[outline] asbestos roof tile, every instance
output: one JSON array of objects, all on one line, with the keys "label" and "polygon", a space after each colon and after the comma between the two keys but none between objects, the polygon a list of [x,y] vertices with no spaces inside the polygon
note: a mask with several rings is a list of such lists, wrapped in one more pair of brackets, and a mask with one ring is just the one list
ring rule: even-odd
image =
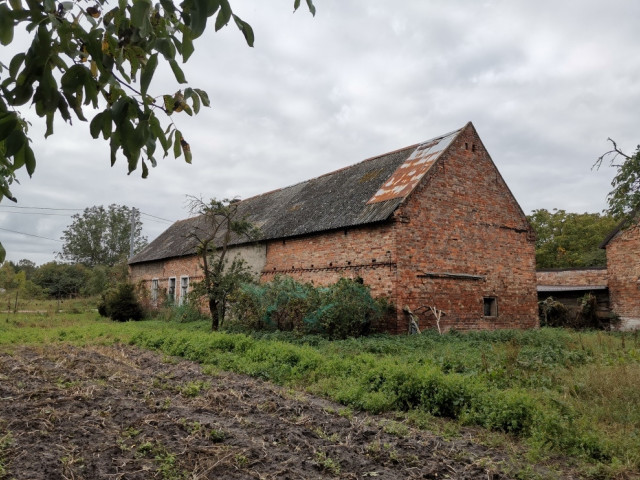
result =
[{"label": "asbestos roof tile", "polygon": [[[359,163],[288,187],[263,194],[241,201],[238,205],[238,214],[260,228],[263,240],[269,240],[292,237],[351,227],[388,220],[396,209],[412,191],[438,157],[451,143],[461,129],[425,142],[365,160]],[[139,253],[129,260],[131,264],[195,254],[197,243],[189,234],[196,228],[204,228],[200,216],[177,221]],[[246,243],[246,239],[234,238],[232,244]],[[392,182],[393,192],[383,186]],[[406,176],[407,171],[414,172]]]}]

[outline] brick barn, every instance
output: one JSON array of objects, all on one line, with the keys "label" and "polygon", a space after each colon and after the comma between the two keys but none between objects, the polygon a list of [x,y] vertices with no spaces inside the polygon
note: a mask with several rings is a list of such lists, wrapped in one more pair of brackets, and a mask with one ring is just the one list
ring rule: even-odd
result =
[{"label": "brick barn", "polygon": [[[435,318],[426,307],[433,306],[444,312],[440,326],[459,330],[538,327],[534,236],[525,215],[502,178],[472,124],[468,123],[463,128],[418,144],[368,159],[346,168],[291,186],[246,199],[239,203],[239,212],[262,231],[261,241],[251,243],[235,241],[233,249],[248,261],[261,281],[269,281],[276,275],[287,275],[299,280],[322,284],[332,283],[343,277],[358,278],[370,287],[374,296],[386,296],[396,309],[383,328],[392,333],[405,333],[410,321],[402,307],[407,306],[418,314],[420,328],[435,327]],[[191,282],[200,277],[195,243],[188,235],[198,225],[198,216],[176,222],[129,262],[133,282],[143,282],[153,298],[165,293],[180,303]]]},{"label": "brick barn", "polygon": [[606,248],[608,283],[611,310],[621,318],[620,329],[625,330],[640,329],[640,226],[637,212],[629,218],[624,220],[601,244],[601,248]]}]

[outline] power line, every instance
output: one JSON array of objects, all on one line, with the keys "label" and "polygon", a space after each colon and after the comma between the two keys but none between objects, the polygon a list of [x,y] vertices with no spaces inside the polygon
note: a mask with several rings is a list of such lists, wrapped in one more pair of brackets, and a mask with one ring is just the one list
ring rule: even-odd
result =
[{"label": "power line", "polygon": [[37,235],[23,232],[21,232],[0,227],[0,230],[4,231],[23,235],[36,238],[42,239],[63,243],[61,240],[57,239],[52,239],[50,238]]},{"label": "power line", "polygon": [[39,210],[65,211],[83,211],[84,209],[61,208],[43,207],[18,206],[8,205],[0,205],[0,208],[26,209]]},{"label": "power line", "polygon": [[159,217],[143,212],[138,212],[142,215],[160,220],[170,223],[174,223],[174,221]]},{"label": "power line", "polygon": [[52,213],[30,212],[26,212],[6,211],[0,211],[1,214],[12,214],[29,215],[50,216],[60,216],[69,217],[70,215],[71,214]]}]

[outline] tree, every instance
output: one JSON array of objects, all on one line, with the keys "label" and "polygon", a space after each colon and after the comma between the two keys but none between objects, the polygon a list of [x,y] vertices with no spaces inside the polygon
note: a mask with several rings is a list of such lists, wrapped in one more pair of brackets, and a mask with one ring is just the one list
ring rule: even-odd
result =
[{"label": "tree", "polygon": [[32,275],[37,268],[35,262],[28,259],[20,259],[15,266],[16,273],[21,272],[21,271],[25,272],[26,279],[30,279]]},{"label": "tree", "polygon": [[[149,174],[148,165],[156,166],[155,152],[159,143],[165,157],[171,152],[177,158],[183,154],[186,162],[191,162],[190,145],[171,119],[165,128],[157,114],[198,113],[201,105],[209,106],[209,98],[204,90],[188,87],[175,92],[151,93],[151,83],[159,63],[168,62],[178,84],[186,84],[186,79],[177,61],[186,62],[194,52],[194,41],[204,33],[209,18],[215,16],[215,31],[219,30],[231,21],[239,28],[249,46],[253,46],[254,34],[250,25],[234,14],[228,0],[160,0],[154,3],[150,0],[98,0],[94,2],[43,0],[3,0],[0,4],[0,45],[12,45],[15,30],[24,28],[33,40],[27,51],[16,54],[7,65],[0,62],[0,201],[4,197],[16,201],[10,189],[17,172],[24,168],[30,177],[36,169],[36,160],[28,133],[28,124],[20,109],[33,105],[37,115],[46,121],[46,137],[54,133],[54,119],[58,117],[71,124],[73,116],[82,121],[86,121],[84,106],[99,111],[90,121],[90,132],[93,138],[102,137],[110,143],[112,166],[120,153],[127,159],[129,174],[141,166],[143,178]],[[306,0],[310,12],[315,15],[315,8],[311,0]],[[4,250],[0,244],[0,261],[4,261]],[[300,0],[294,0],[294,12],[300,5]]]},{"label": "tree", "polygon": [[[126,206],[112,204],[106,209],[102,206],[87,207],[82,214],[76,214],[72,216],[73,221],[63,233],[62,239],[64,243],[62,249],[57,255],[61,258],[72,263],[81,263],[90,267],[101,265],[112,266],[128,257],[130,250],[131,228],[131,217],[136,214],[133,209]],[[146,237],[142,236],[142,224],[136,220],[134,231],[134,253],[140,251],[147,243]]]},{"label": "tree", "polygon": [[74,297],[80,294],[86,284],[89,274],[87,270],[84,266],[78,264],[74,265],[62,264],[54,261],[42,265],[33,273],[33,282],[42,288],[50,296],[55,298],[70,297]]},{"label": "tree", "polygon": [[[618,217],[629,215],[640,206],[640,147],[639,145],[633,155],[628,155],[620,149],[614,140],[609,139],[613,146],[613,148],[599,157],[594,165],[597,169],[601,166],[603,161],[608,158],[611,166],[616,168],[617,172],[611,184],[613,189],[608,195],[609,213]],[[621,156],[622,162],[617,161]]]},{"label": "tree", "polygon": [[212,330],[217,330],[225,320],[228,297],[242,284],[253,280],[253,276],[245,261],[236,254],[229,258],[229,248],[232,238],[244,237],[250,239],[257,238],[259,234],[257,229],[244,218],[238,218],[238,200],[221,200],[211,199],[208,203],[199,198],[190,197],[190,211],[200,215],[198,227],[192,231],[191,236],[196,239],[198,246],[197,250],[200,257],[203,276],[202,281],[195,283],[192,292],[192,296],[206,299],[212,321],[211,326]]},{"label": "tree", "polygon": [[568,213],[563,210],[555,210],[551,212],[545,209],[535,210],[527,217],[537,235],[536,244],[536,268],[561,268],[602,266],[606,265],[606,259],[605,250],[598,248],[606,236],[614,229],[618,222],[612,215],[603,215],[596,213]]}]

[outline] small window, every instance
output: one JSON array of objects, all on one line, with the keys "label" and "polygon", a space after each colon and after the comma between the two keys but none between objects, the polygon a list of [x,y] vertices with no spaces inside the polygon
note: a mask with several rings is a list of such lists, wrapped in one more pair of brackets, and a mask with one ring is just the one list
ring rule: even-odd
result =
[{"label": "small window", "polygon": [[484,297],[483,302],[483,315],[486,317],[497,317],[497,299],[494,297]]},{"label": "small window", "polygon": [[186,303],[189,284],[189,277],[187,276],[182,276],[180,279],[180,293],[179,304],[181,304]]},{"label": "small window", "polygon": [[171,277],[168,281],[168,288],[167,293],[168,301],[172,304],[175,300],[176,286],[176,279],[175,277]]},{"label": "small window", "polygon": [[159,280],[157,279],[152,279],[151,282],[151,299],[154,304],[156,304],[158,299],[159,285]]}]

